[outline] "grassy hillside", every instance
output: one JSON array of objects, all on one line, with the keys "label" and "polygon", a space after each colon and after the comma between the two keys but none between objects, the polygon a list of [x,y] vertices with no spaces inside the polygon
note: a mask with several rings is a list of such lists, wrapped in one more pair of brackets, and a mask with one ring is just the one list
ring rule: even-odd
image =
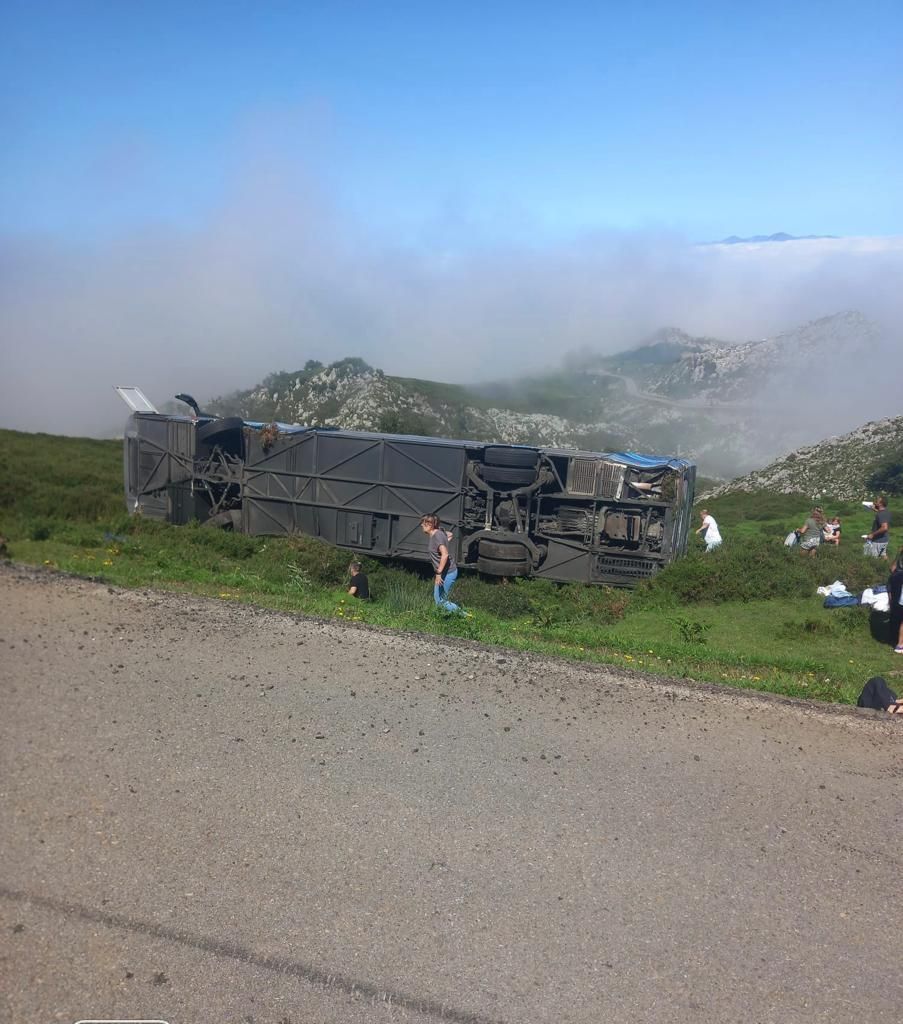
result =
[{"label": "grassy hillside", "polygon": [[697,545],[689,555],[635,592],[552,584],[545,581],[489,581],[467,574],[459,582],[460,601],[475,613],[473,620],[447,619],[433,609],[429,579],[419,569],[370,561],[366,563],[376,599],[365,606],[346,596],[343,585],[349,554],[307,538],[252,538],[195,527],[176,528],[126,517],[122,507],[120,444],[0,431],[0,527],[14,559],[128,586],[152,586],[362,623],[471,639],[648,672],[841,702],[853,702],[868,676],[882,674],[903,691],[903,665],[881,641],[882,621],[860,608],[824,611],[815,588],[840,577],[854,590],[884,580],[887,567],[862,557],[856,537],[869,525],[870,513],[860,505],[824,502],[827,511],[844,515],[845,541],[839,550],[823,550],[812,560],[782,546],[785,533],[802,522],[810,501],[802,496],[762,492],[726,495],[709,503],[725,534],[724,548],[706,556]]},{"label": "grassy hillside", "polygon": [[111,519],[124,512],[122,442],[26,433],[0,429],[0,521],[5,521],[7,530],[18,533],[17,526],[25,522],[32,531],[37,523],[44,520],[91,522]]},{"label": "grassy hillside", "polygon": [[597,375],[582,369],[551,371],[541,376],[530,376],[503,381],[488,382],[477,389],[486,402],[521,412],[537,412],[555,415],[574,420],[591,422],[599,418],[601,406],[611,397],[621,398],[624,386],[615,379]]}]

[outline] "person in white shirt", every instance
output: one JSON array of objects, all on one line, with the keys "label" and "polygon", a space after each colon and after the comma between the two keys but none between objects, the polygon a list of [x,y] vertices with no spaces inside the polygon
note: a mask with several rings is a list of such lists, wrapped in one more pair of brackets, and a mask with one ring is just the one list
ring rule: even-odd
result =
[{"label": "person in white shirt", "polygon": [[718,526],[716,522],[707,509],[701,509],[702,521],[702,525],[695,531],[697,535],[703,533],[703,538],[706,544],[706,551],[710,552],[722,544],[722,538]]}]

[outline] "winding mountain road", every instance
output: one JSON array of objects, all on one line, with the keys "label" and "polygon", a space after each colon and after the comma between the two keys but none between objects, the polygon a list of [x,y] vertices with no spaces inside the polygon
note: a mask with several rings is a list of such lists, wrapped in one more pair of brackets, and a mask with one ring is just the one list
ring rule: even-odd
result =
[{"label": "winding mountain road", "polygon": [[149,592],[126,592],[13,567],[0,570],[0,935],[0,1021],[28,1024],[101,1018],[153,1018],[180,1024],[354,1024],[358,1022],[628,1022],[897,1024],[903,999],[899,964],[903,723],[877,715],[674,684],[596,667],[260,611],[238,605]]},{"label": "winding mountain road", "polygon": [[728,414],[760,412],[760,408],[749,403],[733,402],[724,402],[708,399],[677,399],[642,390],[634,378],[606,370],[596,370],[596,375],[615,379],[623,382],[628,396],[639,401],[662,405],[686,411],[702,411],[710,413],[723,413]]}]

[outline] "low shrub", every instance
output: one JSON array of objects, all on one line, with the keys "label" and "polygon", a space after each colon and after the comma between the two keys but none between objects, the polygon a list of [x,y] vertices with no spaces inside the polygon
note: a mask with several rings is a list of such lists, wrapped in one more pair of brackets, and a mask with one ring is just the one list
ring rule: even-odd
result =
[{"label": "low shrub", "polygon": [[672,624],[676,627],[681,639],[684,643],[705,645],[707,641],[706,633],[711,629],[711,624],[698,621],[681,616],[677,616],[672,619]]},{"label": "low shrub", "polygon": [[389,611],[397,613],[408,613],[416,611],[422,611],[427,605],[428,593],[421,581],[411,576],[406,578],[396,573],[382,581],[378,595],[374,593],[374,599],[378,598],[380,605]]},{"label": "low shrub", "polygon": [[49,539],[53,533],[53,525],[51,521],[40,519],[32,522],[28,532],[29,539],[33,541],[41,541]]},{"label": "low shrub", "polygon": [[840,579],[854,593],[887,580],[888,564],[864,557],[858,543],[835,548],[823,544],[814,558],[804,554],[797,548],[786,548],[780,538],[750,537],[742,541],[727,541],[713,552],[693,551],[638,588],[634,596],[633,607],[644,608],[711,602],[768,600],[774,598],[811,597],[819,587]]},{"label": "low shrub", "polygon": [[304,591],[310,590],[312,586],[312,581],[309,574],[306,569],[294,564],[290,563],[286,566],[286,570],[291,586],[299,590]]},{"label": "low shrub", "polygon": [[605,625],[611,625],[621,620],[631,605],[632,595],[630,591],[603,586],[590,587],[579,584],[572,584],[567,586],[567,594],[560,594],[560,600],[565,601],[573,619]]},{"label": "low shrub", "polygon": [[[307,537],[298,536],[289,538],[282,542],[287,558],[299,570],[303,570],[312,581],[320,585],[333,587],[341,585],[348,577],[348,565],[355,556],[349,551],[336,548],[320,540]],[[272,550],[282,550],[279,546]],[[364,569],[369,572],[369,564]],[[237,535],[242,539],[254,541]]]},{"label": "low shrub", "polygon": [[232,559],[242,560],[252,557],[260,546],[260,542],[255,538],[231,531],[203,525],[193,522],[178,528],[182,534],[185,542],[198,549],[216,553]]},{"label": "low shrub", "polygon": [[877,468],[867,479],[867,486],[873,493],[895,495],[903,494],[903,451]]},{"label": "low shrub", "polygon": [[793,640],[815,636],[843,638],[860,636],[868,632],[871,609],[864,606],[832,609],[817,617],[808,617],[801,621],[786,622],[775,631],[780,638]]},{"label": "low shrub", "polygon": [[611,624],[622,619],[630,603],[630,592],[604,587],[590,587],[580,584],[563,584],[541,579],[490,580],[461,575],[457,591],[468,608],[487,610],[500,619],[530,618],[537,626],[546,627],[559,624],[589,622],[600,624]]},{"label": "low shrub", "polygon": [[786,494],[762,490],[751,492],[731,492],[721,497],[707,500],[706,505],[719,523],[729,524],[733,527],[745,521],[765,522],[796,518],[803,511],[811,507],[812,499],[804,494]]},{"label": "low shrub", "polygon": [[533,586],[543,581],[527,581],[521,579],[486,581],[469,575],[460,577],[457,592],[460,596],[462,603],[472,610],[480,609],[490,612],[500,619],[508,620],[527,616],[532,614],[534,610]]}]

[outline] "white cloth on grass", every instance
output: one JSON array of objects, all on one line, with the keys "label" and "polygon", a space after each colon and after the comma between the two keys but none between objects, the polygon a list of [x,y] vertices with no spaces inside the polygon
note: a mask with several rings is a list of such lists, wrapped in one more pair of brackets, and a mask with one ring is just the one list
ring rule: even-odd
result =
[{"label": "white cloth on grass", "polygon": [[882,588],[877,591],[872,588],[867,588],[861,595],[861,604],[870,606],[876,611],[881,612],[885,612],[889,611],[890,603],[888,594],[886,588]]},{"label": "white cloth on grass", "polygon": [[842,581],[836,580],[830,585],[817,588],[817,594],[824,596],[843,597],[853,596],[848,590]]}]

